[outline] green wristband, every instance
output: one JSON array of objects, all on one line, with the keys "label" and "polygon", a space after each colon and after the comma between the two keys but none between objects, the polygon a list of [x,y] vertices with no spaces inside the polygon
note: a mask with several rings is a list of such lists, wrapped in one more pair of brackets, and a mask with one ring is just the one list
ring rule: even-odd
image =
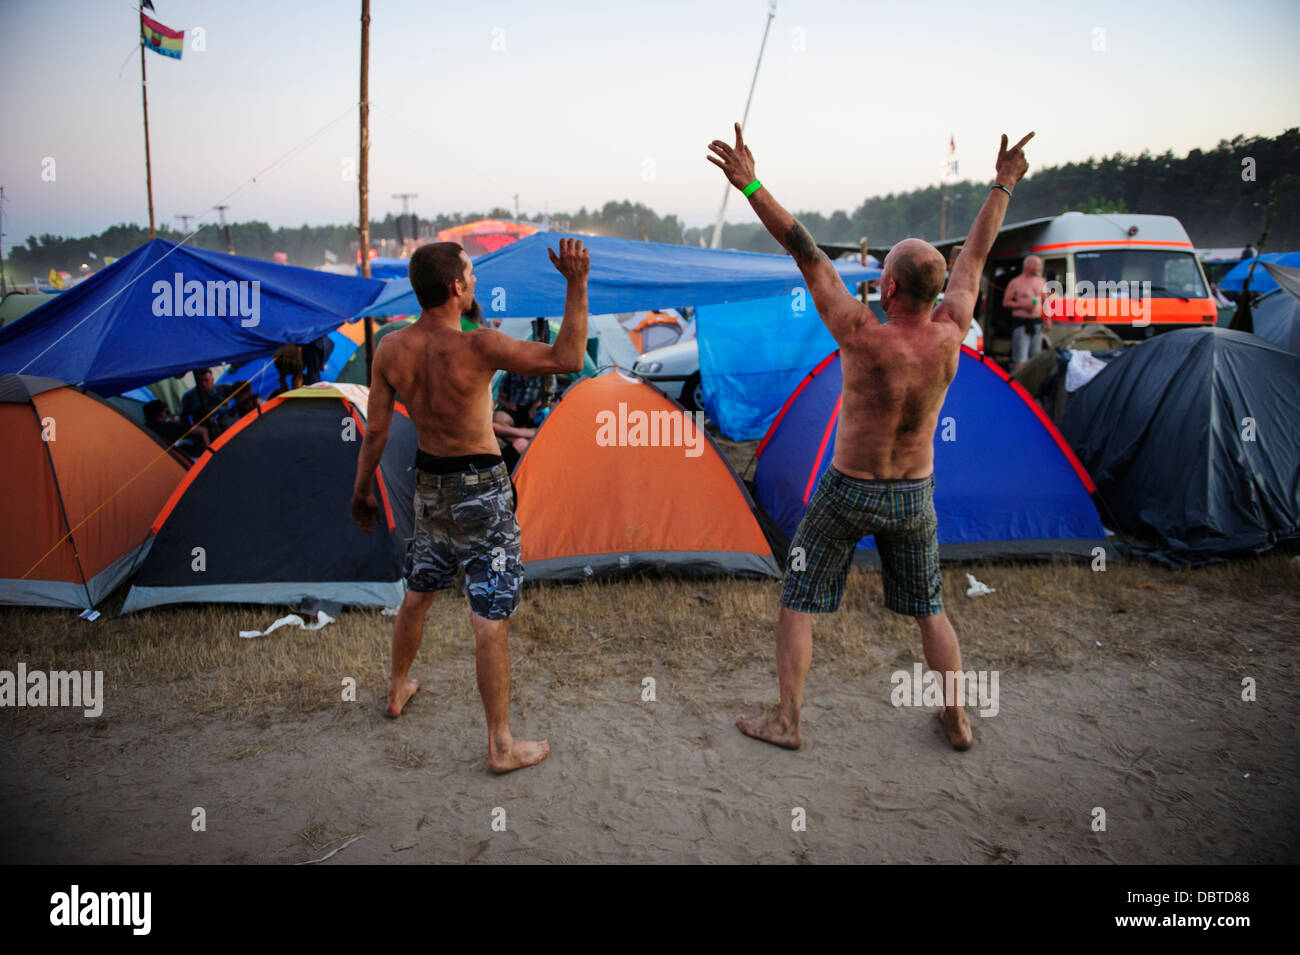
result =
[{"label": "green wristband", "polygon": [[762,188],[762,183],[756,179],[743,189],[743,195],[747,198],[753,195],[758,189]]}]

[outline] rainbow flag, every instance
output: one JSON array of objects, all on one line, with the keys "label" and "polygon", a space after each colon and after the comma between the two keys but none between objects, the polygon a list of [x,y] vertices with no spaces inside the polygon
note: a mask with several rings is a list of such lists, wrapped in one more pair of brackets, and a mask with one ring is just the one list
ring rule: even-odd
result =
[{"label": "rainbow flag", "polygon": [[184,31],[175,31],[155,21],[141,13],[141,41],[144,46],[156,53],[178,59],[182,57],[184,38]]}]

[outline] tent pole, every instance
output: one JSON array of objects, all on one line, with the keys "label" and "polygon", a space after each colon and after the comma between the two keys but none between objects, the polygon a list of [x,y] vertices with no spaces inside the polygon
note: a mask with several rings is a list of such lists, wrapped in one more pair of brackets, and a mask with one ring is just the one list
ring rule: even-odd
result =
[{"label": "tent pole", "polygon": [[[150,148],[147,99],[146,67],[145,60],[145,44],[141,38],[140,50],[142,101],[146,166],[146,180],[148,201],[150,236],[151,241],[156,237],[154,207],[152,193]],[[142,5],[138,9],[138,14],[142,17]]]},{"label": "tent pole", "polygon": [[[368,117],[369,112],[368,93],[368,70],[370,5],[369,0],[361,0],[360,118],[359,190],[360,242],[360,275],[365,278],[371,277],[369,255],[370,239],[368,201],[368,164],[369,142]],[[365,319],[365,379],[368,387],[371,382],[371,373],[374,351],[374,321],[368,315]]]}]

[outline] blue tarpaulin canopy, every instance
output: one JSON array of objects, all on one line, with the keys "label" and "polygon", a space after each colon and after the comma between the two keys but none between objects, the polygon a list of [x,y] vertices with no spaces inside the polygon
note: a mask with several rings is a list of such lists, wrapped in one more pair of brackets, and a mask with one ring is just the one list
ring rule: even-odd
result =
[{"label": "blue tarpaulin canopy", "polygon": [[[1266,262],[1293,268],[1300,268],[1300,252],[1279,252],[1263,254],[1257,257],[1260,265],[1256,265],[1251,280],[1251,291],[1260,294],[1268,293],[1278,288],[1278,284],[1261,265]],[[1219,283],[1220,290],[1238,292],[1242,290],[1244,281],[1255,259],[1244,259],[1231,269]]]},{"label": "blue tarpaulin canopy", "polygon": [[813,306],[810,296],[786,295],[732,304],[701,307],[696,312],[701,380],[703,384],[705,410],[725,436],[737,441],[761,438],[795,387],[821,359],[837,347]]},{"label": "blue tarpaulin canopy", "polygon": [[[667,307],[711,305],[791,294],[793,288],[805,286],[801,275],[790,256],[645,242],[634,240],[551,232],[534,234],[474,260],[478,300],[485,315],[494,318],[556,316],[564,313],[566,281],[551,263],[546,249],[558,250],[560,238],[579,238],[590,252],[591,264],[588,288],[590,314],[606,314]],[[395,279],[362,315],[419,314],[421,310],[407,279]],[[848,283],[875,280],[881,271],[850,262],[836,262],[836,267]]]},{"label": "blue tarpaulin canopy", "polygon": [[328,333],[371,303],[384,286],[379,280],[354,278],[205,250],[154,239],[0,331],[0,373],[18,373],[55,378],[110,396],[198,367],[230,361],[237,364],[270,352],[283,343],[306,344]]}]

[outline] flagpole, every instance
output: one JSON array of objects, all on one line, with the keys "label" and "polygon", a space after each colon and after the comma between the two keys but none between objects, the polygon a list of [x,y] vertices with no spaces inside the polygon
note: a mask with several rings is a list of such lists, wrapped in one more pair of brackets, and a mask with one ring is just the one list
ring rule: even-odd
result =
[{"label": "flagpole", "polygon": [[[368,279],[371,274],[369,255],[370,238],[368,212],[368,162],[369,142],[368,119],[369,110],[368,97],[368,74],[370,7],[369,0],[362,0],[361,5],[360,121],[359,169],[360,262],[360,275]],[[366,382],[370,386],[374,349],[374,320],[367,315],[364,322]]]},{"label": "flagpole", "polygon": [[[151,165],[148,116],[145,53],[145,45],[141,39],[140,46],[141,80],[146,164],[146,179],[149,215],[150,239],[156,238],[154,207],[152,194]],[[138,16],[142,17],[143,4],[137,7]],[[138,24],[138,29],[142,24],[142,19]]]}]

